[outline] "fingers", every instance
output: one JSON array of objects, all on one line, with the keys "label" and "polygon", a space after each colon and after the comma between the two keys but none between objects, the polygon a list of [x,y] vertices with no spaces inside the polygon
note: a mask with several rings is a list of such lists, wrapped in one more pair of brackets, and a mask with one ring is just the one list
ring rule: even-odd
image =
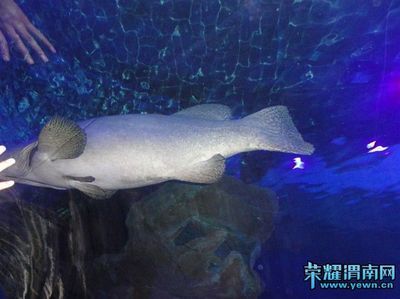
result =
[{"label": "fingers", "polygon": [[28,50],[23,42],[21,38],[18,34],[13,27],[7,25],[6,30],[8,34],[15,44],[17,48],[23,56],[24,60],[26,60],[28,64],[34,64],[34,62]]},{"label": "fingers", "polygon": [[[0,163],[0,172],[14,164],[16,162],[14,158],[13,160],[12,158],[5,161],[1,162]],[[4,182],[0,182],[0,190],[5,190],[3,189],[9,188],[14,185],[15,182],[13,181],[6,181]],[[0,145],[0,155],[6,151],[6,147],[2,145]]]},{"label": "fingers", "polygon": [[2,145],[0,145],[0,156],[2,154],[6,151],[6,147]]},{"label": "fingers", "polygon": [[[28,45],[33,51],[37,53],[44,62],[49,61],[45,53],[39,44],[42,43],[54,53],[56,52],[55,48],[43,34],[32,24],[24,13],[13,0],[0,0],[0,54],[5,61],[9,61],[10,57],[9,45],[14,44],[17,49],[23,56],[25,61],[30,64],[35,63],[27,47]],[[6,40],[5,34],[7,38]]]},{"label": "fingers", "polygon": [[13,181],[6,181],[4,182],[0,182],[0,190],[3,190],[11,187],[16,183]]},{"label": "fingers", "polygon": [[41,48],[36,41],[22,24],[16,28],[16,29],[21,36],[40,57],[41,58],[43,62],[48,62],[49,60],[42,49]]},{"label": "fingers", "polygon": [[8,45],[7,40],[1,30],[0,32],[0,52],[2,57],[4,61],[9,61],[10,59],[10,57]]},{"label": "fingers", "polygon": [[7,168],[11,166],[16,163],[15,159],[11,158],[5,161],[0,162],[0,172]]},{"label": "fingers", "polygon": [[54,47],[48,40],[35,26],[30,23],[28,23],[27,26],[28,31],[35,35],[36,37],[37,38],[44,44],[54,53],[56,53],[56,51]]},{"label": "fingers", "polygon": [[[36,40],[37,39],[47,46],[54,54],[56,51],[52,44],[48,40],[38,29],[29,22],[26,24],[20,24],[14,27],[9,25],[5,27],[7,34],[23,57],[25,61],[29,64],[34,64],[34,61],[28,49],[25,45],[26,42],[40,57],[43,62],[48,62],[49,60],[45,53]],[[7,41],[2,32],[0,30],[0,53],[5,61],[9,61],[10,57],[8,45]]]},{"label": "fingers", "polygon": [[[16,163],[15,159],[11,158],[5,161],[0,162],[0,172],[14,164]],[[6,151],[6,147],[2,145],[0,145],[0,155],[4,153]]]}]

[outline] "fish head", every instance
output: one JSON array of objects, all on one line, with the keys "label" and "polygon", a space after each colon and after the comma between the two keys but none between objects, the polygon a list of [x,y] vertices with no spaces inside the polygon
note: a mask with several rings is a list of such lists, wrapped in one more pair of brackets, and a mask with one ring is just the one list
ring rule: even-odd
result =
[{"label": "fish head", "polygon": [[50,120],[41,131],[37,140],[28,144],[28,145],[15,148],[7,152],[6,158],[14,158],[16,163],[2,172],[0,172],[0,180],[13,180],[18,183],[26,184],[36,186],[49,187],[57,189],[64,189],[65,177],[54,162],[58,160],[71,159],[79,157],[84,151],[86,144],[86,133],[79,125],[67,119],[57,116]]},{"label": "fish head", "polygon": [[1,160],[5,160],[11,158],[15,159],[16,163],[11,166],[0,172],[0,180],[13,180],[18,183],[28,183],[25,181],[32,179],[34,173],[32,165],[32,161],[35,153],[37,149],[37,142],[33,142],[23,146],[19,146],[7,151],[1,156]]}]

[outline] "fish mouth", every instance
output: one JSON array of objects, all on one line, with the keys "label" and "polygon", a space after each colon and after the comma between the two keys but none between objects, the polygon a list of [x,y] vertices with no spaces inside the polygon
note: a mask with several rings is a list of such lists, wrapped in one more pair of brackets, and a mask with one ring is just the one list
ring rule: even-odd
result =
[{"label": "fish mouth", "polygon": [[40,184],[40,182],[37,182],[37,181],[25,178],[18,177],[10,175],[5,175],[0,178],[2,179],[9,180],[13,180],[17,182],[30,182]]},{"label": "fish mouth", "polygon": [[13,176],[9,176],[6,175],[2,177],[0,178],[3,179],[3,177],[4,177],[8,180],[13,180],[17,183],[24,183],[32,186],[45,187],[61,190],[66,190],[66,188],[59,187],[42,183],[38,181],[26,178],[17,177]]},{"label": "fish mouth", "polygon": [[9,168],[6,169],[1,172],[0,173],[0,181],[13,180],[15,180],[15,177],[10,174],[6,174],[9,172]]}]

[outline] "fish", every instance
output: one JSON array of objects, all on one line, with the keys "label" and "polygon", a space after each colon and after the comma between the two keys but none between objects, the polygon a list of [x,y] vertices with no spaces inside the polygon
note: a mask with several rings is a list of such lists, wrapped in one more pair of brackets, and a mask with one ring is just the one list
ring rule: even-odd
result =
[{"label": "fish", "polygon": [[13,180],[17,183],[63,190],[77,189],[94,199],[108,199],[118,190],[135,188],[152,185],[172,180],[201,184],[211,184],[216,182],[224,175],[226,159],[239,153],[260,150],[309,155],[314,152],[314,146],[304,140],[294,124],[286,106],[276,106],[268,107],[240,119],[233,119],[231,109],[227,106],[219,104],[202,104],[185,109],[171,115],[153,114],[134,114],[103,116],[78,122],[59,116],[52,117],[41,130],[38,137],[27,145],[18,147],[10,153],[17,162],[0,174],[0,179]]}]

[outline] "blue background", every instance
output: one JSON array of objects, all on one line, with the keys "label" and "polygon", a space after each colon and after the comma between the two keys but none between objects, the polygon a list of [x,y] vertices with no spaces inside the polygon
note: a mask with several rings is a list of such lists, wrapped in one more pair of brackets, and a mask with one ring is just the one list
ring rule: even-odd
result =
[{"label": "blue background", "polygon": [[[305,282],[303,266],[309,261],[317,263],[372,263],[399,264],[400,240],[399,212],[400,188],[400,117],[400,38],[398,33],[400,20],[400,1],[375,0],[211,1],[125,1],[22,1],[21,6],[30,18],[53,42],[58,51],[47,65],[39,63],[31,67],[14,57],[11,63],[0,63],[0,143],[12,146],[35,136],[50,117],[57,114],[76,120],[102,115],[147,112],[168,114],[199,103],[214,102],[230,105],[238,118],[270,105],[282,104],[287,106],[304,138],[316,146],[315,155],[303,158],[306,168],[293,170],[293,155],[262,152],[243,154],[228,161],[228,173],[248,182],[273,189],[279,196],[280,209],[274,234],[265,246],[262,257],[255,265],[261,265],[259,272],[265,283],[265,298],[400,298],[399,290],[346,291],[309,290],[309,284]],[[386,151],[369,154],[366,145],[374,139],[380,145],[389,147]]]}]

